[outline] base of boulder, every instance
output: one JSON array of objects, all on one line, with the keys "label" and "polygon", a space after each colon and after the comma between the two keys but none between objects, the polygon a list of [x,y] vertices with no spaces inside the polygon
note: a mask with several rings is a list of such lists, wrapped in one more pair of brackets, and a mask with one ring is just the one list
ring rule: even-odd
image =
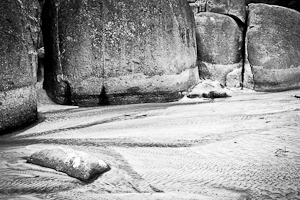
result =
[{"label": "base of boulder", "polygon": [[298,89],[300,88],[300,79],[299,77],[300,73],[300,69],[299,67],[295,68],[283,69],[266,69],[263,67],[256,66],[252,68],[253,75],[256,81],[255,80],[254,89],[255,91],[264,92],[276,92],[289,90]]},{"label": "base of boulder", "polygon": [[104,105],[116,105],[146,103],[158,103],[171,102],[176,101],[180,99],[184,96],[182,92],[176,92],[172,93],[168,92],[154,92],[152,93],[143,93],[137,94],[139,93],[127,95],[129,94],[126,94],[128,93],[107,95],[105,101],[102,101],[100,95],[96,95],[74,96],[73,103],[75,105],[84,106],[84,107]]},{"label": "base of boulder", "polygon": [[[201,62],[199,66],[199,70],[200,78],[203,78],[207,79],[208,78],[212,80],[219,81],[222,85],[227,86],[227,82],[228,82],[230,88],[231,87],[235,86],[239,86],[241,85],[237,82],[241,83],[242,81],[241,76],[242,78],[242,73],[238,74],[235,75],[237,76],[233,76],[232,72],[236,70],[241,70],[243,65],[243,63],[242,62],[238,63],[225,65],[219,64],[214,64],[203,62]],[[236,78],[236,81],[232,80]],[[228,81],[227,80],[229,77]]]},{"label": "base of boulder", "polygon": [[252,70],[250,64],[248,60],[246,60],[244,66],[243,81],[243,87],[249,89],[254,90],[254,80]]},{"label": "base of boulder", "polygon": [[[80,85],[80,90],[75,90],[78,86],[71,86],[72,90],[71,99],[73,105],[86,106],[111,105],[146,103],[159,103],[176,101],[180,99],[184,96],[182,93],[192,86],[197,84],[199,81],[198,67],[194,67],[186,70],[178,74],[147,76],[143,74],[137,74],[115,77],[109,77],[104,80],[104,84],[99,84],[99,88],[89,87],[88,81]],[[92,79],[89,79],[93,82],[89,85],[95,85],[95,81]]]},{"label": "base of boulder", "polygon": [[23,126],[27,125],[36,121],[38,116],[37,111],[36,89],[35,86],[29,86],[25,87],[19,88],[12,90],[0,92],[0,134],[4,134],[11,131]]}]

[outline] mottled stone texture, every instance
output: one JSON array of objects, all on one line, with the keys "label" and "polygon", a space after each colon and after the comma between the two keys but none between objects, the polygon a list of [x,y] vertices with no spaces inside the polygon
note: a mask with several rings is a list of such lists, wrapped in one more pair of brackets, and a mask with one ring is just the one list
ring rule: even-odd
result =
[{"label": "mottled stone texture", "polygon": [[[196,32],[198,52],[199,73],[201,78],[209,78],[213,80],[217,80],[224,85],[226,85],[227,75],[234,70],[242,67],[243,63],[243,54],[242,50],[243,46],[243,35],[242,31],[236,22],[231,17],[224,15],[215,13],[203,12],[204,13],[199,13],[195,16],[196,26]],[[240,84],[235,81],[229,81],[231,86]],[[237,82],[241,82],[241,79]]]},{"label": "mottled stone texture", "polygon": [[234,18],[235,19],[240,21],[244,23],[246,19],[246,7],[245,0],[196,0],[194,1],[188,1],[190,4],[194,13],[196,14],[200,12],[211,12],[228,15]]},{"label": "mottled stone texture", "polygon": [[281,6],[286,7],[297,10],[298,11],[300,11],[300,1],[298,0],[246,0],[246,4],[253,3],[263,3],[273,5],[277,5]]},{"label": "mottled stone texture", "polygon": [[300,31],[300,13],[291,9],[263,4],[250,4],[249,9],[248,28],[246,38],[246,54],[248,66],[248,74],[245,74],[249,77],[253,76],[254,85],[254,89],[258,91],[276,91],[300,88],[300,39],[299,35]]},{"label": "mottled stone texture", "polygon": [[45,149],[37,152],[31,155],[27,160],[28,163],[31,163],[45,167],[51,168],[55,170],[63,172],[71,176],[83,181],[88,182],[93,180],[106,171],[110,170],[110,167],[104,161],[97,158],[84,152],[76,151],[72,149],[60,148],[48,148],[50,149]]},{"label": "mottled stone texture", "polygon": [[39,12],[38,1],[34,0],[0,0],[0,38],[1,42],[0,49],[0,127],[0,133],[3,133],[10,129],[18,127],[36,120],[37,116],[35,87],[36,79],[36,72],[37,60],[36,45],[39,28]]},{"label": "mottled stone texture", "polygon": [[243,0],[207,0],[206,11],[208,12],[212,12],[229,15],[240,20],[241,22],[245,22],[246,16],[246,10],[245,1]]},{"label": "mottled stone texture", "polygon": [[113,1],[95,0],[46,0],[43,15],[43,29],[45,41],[45,86],[51,98],[56,102],[62,104],[95,105],[108,103],[115,104],[150,102],[161,102],[175,100],[181,97],[180,92],[185,90],[198,80],[196,61],[195,27],[193,14],[186,0],[169,0],[161,1],[151,0],[129,1],[117,0]]}]

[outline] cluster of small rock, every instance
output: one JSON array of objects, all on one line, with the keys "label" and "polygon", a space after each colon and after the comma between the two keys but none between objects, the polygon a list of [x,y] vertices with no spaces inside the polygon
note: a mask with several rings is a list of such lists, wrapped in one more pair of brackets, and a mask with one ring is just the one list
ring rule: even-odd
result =
[{"label": "cluster of small rock", "polygon": [[[44,87],[51,99],[57,103],[90,106],[105,104],[118,104],[174,101],[180,99],[186,90],[199,82],[199,78],[209,78],[229,87],[245,87],[260,91],[276,91],[300,88],[300,15],[298,11],[280,6],[261,4],[250,4],[246,6],[249,1],[239,0],[188,0],[189,4],[184,0],[151,1],[143,0],[133,2],[120,0],[110,1],[97,1],[85,0],[71,1],[49,0],[42,1],[34,0],[12,0],[12,2],[0,1],[0,38],[2,42],[0,49],[0,133],[12,127],[24,125],[37,119],[36,92],[37,51],[41,30],[43,34],[45,53],[44,60],[45,70]],[[287,6],[299,5],[294,1],[288,1]]]}]

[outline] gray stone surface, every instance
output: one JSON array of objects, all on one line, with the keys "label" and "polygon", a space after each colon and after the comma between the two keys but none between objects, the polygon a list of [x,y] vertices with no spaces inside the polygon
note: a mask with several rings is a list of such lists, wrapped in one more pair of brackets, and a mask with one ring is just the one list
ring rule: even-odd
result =
[{"label": "gray stone surface", "polygon": [[194,1],[188,1],[193,9],[194,13],[205,12],[211,12],[228,15],[232,17],[236,20],[240,22],[245,23],[246,17],[246,7],[245,0],[230,0],[232,1],[226,0],[196,0]]},{"label": "gray stone surface", "polygon": [[64,172],[71,176],[83,181],[90,181],[96,178],[101,174],[111,169],[103,160],[100,160],[86,153],[78,151],[71,149],[61,148],[57,148],[52,148],[46,149],[36,152],[30,156],[27,160],[28,163],[30,163],[54,169],[57,171]]},{"label": "gray stone surface", "polygon": [[298,11],[300,11],[300,1],[296,0],[246,0],[246,4],[253,3],[263,3],[273,5],[277,5],[281,6],[286,7],[297,10]]},{"label": "gray stone surface", "polygon": [[248,61],[246,61],[246,69],[253,71],[246,76],[250,77],[253,76],[254,85],[254,89],[258,91],[276,91],[300,88],[300,82],[299,78],[300,74],[300,39],[299,35],[300,31],[300,13],[291,9],[277,6],[262,4],[249,4],[249,10],[248,27],[246,37],[246,57]]},{"label": "gray stone surface", "polygon": [[94,1],[90,0],[64,1],[50,0],[45,2],[43,19],[45,25],[43,29],[46,43],[45,44],[46,53],[45,58],[46,67],[45,74],[45,85],[50,97],[60,104],[96,105],[105,103],[114,104],[119,104],[149,102],[162,102],[176,100],[182,97],[180,93],[198,81],[196,61],[195,27],[193,14],[186,0],[150,1],[144,0],[135,2],[127,1]]},{"label": "gray stone surface", "polygon": [[246,17],[246,11],[245,0],[207,0],[206,5],[206,12],[213,12],[222,14],[229,15],[234,18],[239,20],[244,23],[245,23]]},{"label": "gray stone surface", "polygon": [[40,8],[37,0],[4,0],[0,2],[0,16],[1,20],[0,25],[0,39],[1,43],[0,48],[0,126],[0,134],[5,132],[9,129],[12,129],[37,120],[36,95],[35,85],[36,81],[37,57],[36,46],[38,38],[39,26],[39,18]]},{"label": "gray stone surface", "polygon": [[198,57],[199,73],[201,78],[210,78],[218,81],[224,85],[226,85],[227,74],[228,74],[234,70],[242,67],[243,63],[243,54],[242,50],[243,46],[243,32],[235,21],[231,17],[224,15],[215,13],[203,12],[204,13],[199,13],[195,16],[196,26],[196,35],[197,41]]}]

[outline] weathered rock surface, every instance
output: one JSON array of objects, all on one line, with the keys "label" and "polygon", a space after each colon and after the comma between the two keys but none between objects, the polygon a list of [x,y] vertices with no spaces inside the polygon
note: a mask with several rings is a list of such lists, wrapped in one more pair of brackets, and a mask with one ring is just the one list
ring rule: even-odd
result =
[{"label": "weathered rock surface", "polygon": [[243,72],[243,68],[242,64],[238,64],[239,66],[239,67],[234,69],[230,72],[227,74],[226,79],[226,86],[230,88],[238,88],[243,86],[243,81],[245,80],[242,80]]},{"label": "weathered rock surface", "polygon": [[170,101],[179,99],[181,96],[180,92],[185,90],[190,86],[196,83],[198,79],[198,70],[196,64],[196,52],[194,16],[186,0],[148,1],[144,0],[135,2],[129,1],[105,1],[101,0],[97,1],[87,0],[65,1],[49,0],[44,3],[43,21],[45,25],[43,29],[45,40],[45,86],[51,98],[59,104],[95,105],[108,103],[115,104]]},{"label": "weathered rock surface", "polygon": [[193,88],[187,95],[188,98],[197,98],[201,97],[214,99],[215,98],[223,98],[230,97],[227,93],[227,91],[224,86],[225,85],[220,84],[220,82],[216,81],[207,80],[203,80]]},{"label": "weathered rock surface", "polygon": [[[300,13],[291,9],[282,7],[263,4],[250,4],[249,9],[248,28],[246,38],[246,55],[249,65],[247,68],[251,71],[254,83],[254,89],[257,91],[277,91],[300,88],[300,39],[299,35],[300,31]],[[247,77],[251,77],[249,72]]]},{"label": "weathered rock surface", "polygon": [[298,11],[300,11],[300,1],[298,0],[246,0],[246,4],[253,3],[262,3],[274,5],[278,5],[281,6],[286,7],[297,10]]},{"label": "weathered rock surface", "polygon": [[207,0],[206,7],[206,12],[212,12],[229,15],[238,19],[242,22],[245,22],[246,18],[246,10],[245,1],[243,0]]},{"label": "weathered rock surface", "polygon": [[228,15],[244,23],[246,19],[246,7],[245,0],[197,0],[193,1],[188,1],[193,9],[194,13],[205,12],[211,12],[223,14]]},{"label": "weathered rock surface", "polygon": [[1,20],[0,25],[0,39],[1,43],[0,48],[0,126],[0,134],[5,132],[10,129],[35,121],[37,119],[36,96],[35,84],[36,80],[37,57],[36,46],[38,38],[39,26],[39,5],[37,0],[2,0],[0,3],[0,16]]},{"label": "weathered rock surface", "polygon": [[[208,13],[199,13],[195,16],[196,26],[197,47],[198,51],[198,55],[199,73],[201,78],[209,78],[213,80],[217,80],[224,85],[226,85],[227,79],[227,75],[234,70],[242,67],[243,63],[242,53],[243,43],[243,32],[235,21],[230,17],[225,15],[214,13]],[[240,77],[242,76],[240,73]],[[239,78],[241,82],[241,78]]]},{"label": "weathered rock surface", "polygon": [[105,162],[83,152],[70,149],[60,148],[48,148],[50,149],[45,149],[37,152],[31,155],[27,160],[28,163],[31,163],[45,167],[51,168],[61,172],[63,172],[71,176],[83,181],[90,181],[96,178],[101,174],[111,169]]}]

